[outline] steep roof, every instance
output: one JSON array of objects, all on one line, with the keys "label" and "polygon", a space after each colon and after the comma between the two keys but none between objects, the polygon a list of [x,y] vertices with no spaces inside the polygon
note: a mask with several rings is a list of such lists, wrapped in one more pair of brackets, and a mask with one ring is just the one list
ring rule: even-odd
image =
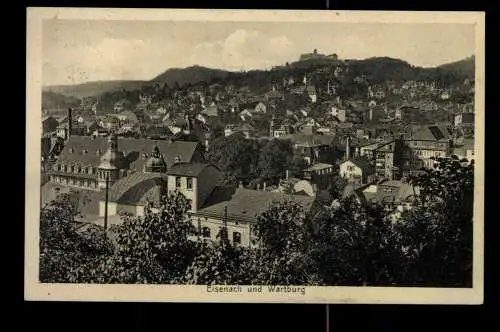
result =
[{"label": "steep roof", "polygon": [[222,187],[218,187],[212,193],[206,201],[204,205],[197,214],[219,218],[224,217],[224,210],[227,206],[227,215],[229,220],[255,221],[257,216],[263,213],[269,209],[273,202],[280,202],[293,200],[299,202],[307,211],[311,208],[315,200],[314,197],[299,195],[289,195],[277,192],[261,191],[242,188],[238,188],[234,191],[230,189]]},{"label": "steep roof", "polygon": [[439,141],[445,141],[450,139],[450,132],[444,126],[432,125],[430,126],[423,126],[414,128],[412,135],[413,140]]},{"label": "steep roof", "polygon": [[[130,169],[138,171],[142,171],[143,166],[146,161],[142,156],[143,153],[150,154],[156,144],[157,144],[166,161],[168,167],[174,164],[176,156],[180,156],[182,161],[187,162],[193,161],[196,150],[199,146],[198,142],[176,141],[172,142],[160,140],[137,139],[129,138],[118,138],[118,151],[123,152]],[[101,157],[107,150],[107,138],[103,137],[77,136],[71,136],[59,156],[58,162],[65,163],[79,163],[98,167]],[[101,156],[96,152],[101,150]]]},{"label": "steep roof", "polygon": [[351,158],[348,160],[343,162],[343,163],[347,162],[351,162],[355,164],[357,166],[362,169],[363,172],[367,172],[369,173],[373,171],[374,169],[373,165],[370,162],[367,158],[363,157],[354,157],[356,158]]},{"label": "steep roof", "polygon": [[202,111],[201,110],[201,114],[203,114],[207,116],[211,116],[215,117],[219,115],[219,110],[217,106],[216,105],[212,105],[207,107]]},{"label": "steep roof", "polygon": [[316,171],[326,169],[333,167],[333,165],[332,164],[322,163],[317,163],[303,170],[306,171]]},{"label": "steep roof", "polygon": [[210,167],[214,167],[207,164],[201,163],[177,163],[170,167],[167,172],[168,175],[184,176],[197,177],[205,168]]},{"label": "steep roof", "polygon": [[[143,204],[147,202],[152,202],[154,206],[158,206],[161,198],[162,188],[165,185],[166,181],[163,174],[159,173],[148,173],[136,172],[120,179],[109,188],[109,201],[121,204]],[[104,195],[102,195],[100,200],[104,199]]]},{"label": "steep roof", "polygon": [[406,201],[411,198],[414,194],[419,195],[420,191],[418,187],[414,187],[407,183],[401,181],[395,180],[388,180],[377,184],[377,192],[364,192],[362,193],[366,201],[372,201],[382,203],[382,202],[389,203],[398,203]]}]

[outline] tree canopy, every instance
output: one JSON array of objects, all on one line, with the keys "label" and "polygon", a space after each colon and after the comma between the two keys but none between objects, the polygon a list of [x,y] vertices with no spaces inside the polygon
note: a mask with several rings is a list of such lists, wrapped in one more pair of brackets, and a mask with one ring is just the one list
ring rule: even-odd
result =
[{"label": "tree canopy", "polygon": [[95,225],[83,226],[73,221],[76,214],[75,207],[69,196],[61,195],[57,200],[42,208],[40,223],[40,281],[45,282],[129,283],[320,285],[355,285],[385,286],[398,285],[471,287],[472,279],[473,165],[456,159],[439,159],[437,168],[410,180],[419,190],[410,210],[399,212],[379,204],[362,204],[354,196],[337,198],[339,204],[307,208],[291,197],[287,200],[272,203],[266,211],[258,216],[253,227],[251,247],[234,246],[223,231],[217,241],[206,243],[200,240],[198,231],[189,218],[189,203],[181,193],[173,192],[165,196],[157,213],[147,208],[143,217],[125,217],[122,224],[114,226],[107,232]]}]

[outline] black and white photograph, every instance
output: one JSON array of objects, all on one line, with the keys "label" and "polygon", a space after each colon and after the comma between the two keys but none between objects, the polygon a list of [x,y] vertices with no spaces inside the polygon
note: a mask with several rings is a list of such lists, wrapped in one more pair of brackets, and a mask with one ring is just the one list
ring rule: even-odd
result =
[{"label": "black and white photograph", "polygon": [[27,157],[25,298],[29,300],[81,300],[334,303],[430,303],[481,304],[483,297],[484,73],[484,13],[454,13],[204,10],[29,8],[27,34]]}]

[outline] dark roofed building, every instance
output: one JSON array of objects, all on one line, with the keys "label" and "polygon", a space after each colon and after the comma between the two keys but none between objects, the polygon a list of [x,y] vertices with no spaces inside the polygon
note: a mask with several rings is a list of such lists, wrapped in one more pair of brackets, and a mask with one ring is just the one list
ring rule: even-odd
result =
[{"label": "dark roofed building", "polygon": [[180,162],[178,163],[173,165],[167,172],[168,175],[181,176],[188,176],[197,177],[208,165],[204,163],[190,163]]},{"label": "dark roofed building", "polygon": [[200,209],[193,216],[193,222],[199,226],[203,239],[215,241],[222,226],[226,223],[229,239],[234,245],[250,246],[254,246],[258,245],[252,235],[251,228],[256,221],[258,216],[270,208],[273,203],[292,200],[297,202],[303,206],[305,212],[312,211],[316,198],[303,195],[295,195],[291,196],[284,193],[255,190],[240,188],[216,187]]},{"label": "dark roofed building", "polygon": [[[159,150],[164,156],[167,166],[173,165],[177,156],[184,162],[203,161],[202,152],[198,151],[200,143],[194,142],[178,141],[172,142],[160,140],[157,141],[145,139],[121,138],[118,141],[118,147],[120,151],[124,153],[128,168],[137,171],[142,171],[145,163],[155,145],[158,145]],[[63,163],[67,162],[88,164],[90,166],[95,166],[99,165],[102,154],[106,151],[107,145],[107,139],[99,137],[77,136],[73,136],[66,144],[63,150],[59,156],[59,162]]]},{"label": "dark roofed building", "polygon": [[[113,138],[114,142],[110,144],[110,139],[100,137],[72,136],[65,145],[57,160],[53,165],[49,173],[53,182],[76,187],[97,190],[103,187],[105,173],[111,172],[113,181],[120,179],[134,172],[146,172],[148,164],[151,160],[152,155],[156,149],[164,160],[167,169],[178,162],[204,162],[203,147],[197,142],[177,141],[173,142],[167,141],[158,141],[143,139],[121,138]],[[110,153],[114,158],[105,158]],[[117,160],[121,161],[115,164]]]}]

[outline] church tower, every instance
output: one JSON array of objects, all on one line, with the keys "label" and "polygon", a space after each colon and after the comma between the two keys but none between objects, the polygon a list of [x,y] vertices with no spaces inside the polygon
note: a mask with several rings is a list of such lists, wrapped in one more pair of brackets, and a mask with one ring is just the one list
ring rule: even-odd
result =
[{"label": "church tower", "polygon": [[101,158],[99,167],[98,168],[98,185],[100,189],[104,189],[106,186],[106,180],[110,186],[119,179],[120,175],[120,170],[124,168],[124,155],[118,151],[118,139],[115,133],[111,133],[108,137],[108,143],[107,141],[108,148]]}]

